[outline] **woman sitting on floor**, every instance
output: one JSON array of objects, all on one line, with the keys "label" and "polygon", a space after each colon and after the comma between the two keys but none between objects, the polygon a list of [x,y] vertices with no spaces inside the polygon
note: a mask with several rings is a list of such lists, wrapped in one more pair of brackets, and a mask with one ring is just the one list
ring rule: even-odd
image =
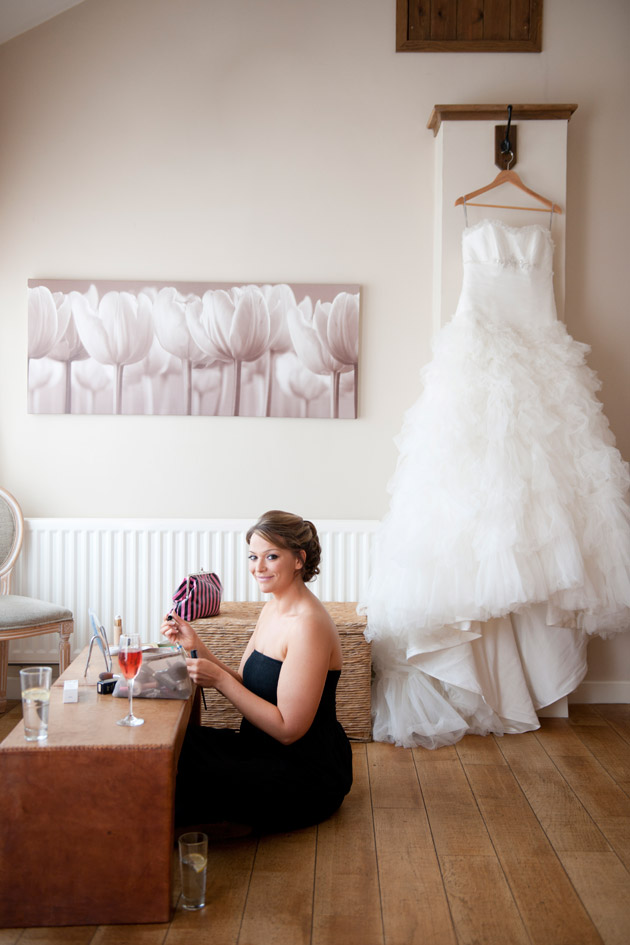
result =
[{"label": "woman sitting on floor", "polygon": [[349,741],[336,716],[335,693],[343,662],[337,629],[325,607],[305,585],[318,574],[321,548],[314,524],[288,512],[269,511],[248,531],[249,567],[262,592],[269,595],[236,672],[217,659],[203,643],[192,626],[173,613],[162,624],[162,633],[172,642],[198,651],[199,659],[187,659],[189,675],[197,685],[217,688],[244,716],[239,731],[189,725],[179,762],[176,787],[175,818],[177,826],[222,822],[246,823],[259,831],[284,831],[318,823],[338,809],[352,784],[352,756]]}]

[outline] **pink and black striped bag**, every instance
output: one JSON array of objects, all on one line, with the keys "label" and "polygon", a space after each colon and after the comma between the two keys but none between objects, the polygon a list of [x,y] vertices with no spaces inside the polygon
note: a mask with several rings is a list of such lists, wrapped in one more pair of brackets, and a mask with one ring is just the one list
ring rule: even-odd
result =
[{"label": "pink and black striped bag", "polygon": [[182,619],[187,621],[214,616],[219,613],[222,593],[222,584],[217,574],[203,571],[191,574],[181,583],[173,596],[174,610]]}]

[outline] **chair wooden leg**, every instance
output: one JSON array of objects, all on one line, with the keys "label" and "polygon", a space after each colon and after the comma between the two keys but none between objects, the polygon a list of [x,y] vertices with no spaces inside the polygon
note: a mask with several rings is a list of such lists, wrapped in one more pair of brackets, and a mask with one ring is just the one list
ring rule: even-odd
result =
[{"label": "chair wooden leg", "polygon": [[71,655],[70,638],[74,629],[74,620],[61,623],[59,634],[59,668],[60,674],[64,672],[71,660]]},{"label": "chair wooden leg", "polygon": [[8,657],[9,641],[5,640],[0,642],[0,713],[5,711],[7,703],[6,695],[8,676]]}]

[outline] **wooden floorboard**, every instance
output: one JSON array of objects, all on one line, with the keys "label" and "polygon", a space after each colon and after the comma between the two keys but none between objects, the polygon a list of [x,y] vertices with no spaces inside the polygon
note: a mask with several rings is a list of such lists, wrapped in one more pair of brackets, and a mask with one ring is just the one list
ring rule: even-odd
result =
[{"label": "wooden floorboard", "polygon": [[237,941],[246,945],[264,945],[269,942],[279,945],[307,945],[311,940],[313,887],[317,838],[317,827],[313,827],[295,832],[264,837],[259,840],[240,931]]},{"label": "wooden floorboard", "polygon": [[[608,842],[627,868],[630,868],[630,799],[623,789],[617,784],[598,759],[580,738],[571,725],[562,720],[549,719],[535,736],[553,761],[565,780],[593,819]],[[627,751],[630,756],[630,744]]]},{"label": "wooden floorboard", "polygon": [[595,822],[533,733],[527,733],[515,738],[505,738],[497,740],[507,762],[521,789],[555,851],[588,852],[605,852],[612,849]]},{"label": "wooden floorboard", "polygon": [[630,753],[628,743],[613,729],[606,725],[597,726],[593,725],[573,725],[572,729],[578,736],[581,741],[615,782],[626,794],[630,794]]},{"label": "wooden floorboard", "polygon": [[372,803],[368,769],[366,744],[353,745],[353,787],[349,796],[336,814],[317,828],[318,837],[313,907],[313,945],[327,945],[334,942],[342,942],[348,945],[384,945],[377,858],[373,824]]},{"label": "wooden floorboard", "polygon": [[383,808],[374,809],[375,834],[378,858],[384,932],[386,945],[457,945],[449,904],[444,886],[441,868],[437,857],[425,811],[420,808]]},{"label": "wooden floorboard", "polygon": [[404,808],[417,808],[422,806],[422,799],[419,789],[417,774],[413,762],[412,752],[401,751],[391,744],[373,742],[367,745],[367,751],[372,802],[374,807]]},{"label": "wooden floorboard", "polygon": [[459,943],[500,941],[502,936],[515,945],[529,942],[527,934],[461,760],[465,757],[473,764],[492,759],[502,766],[505,762],[491,739],[474,738],[466,745],[460,744],[456,750],[425,752],[415,748],[413,753],[451,914],[456,928]]},{"label": "wooden floorboard", "polygon": [[513,945],[529,945],[530,941],[497,856],[458,856],[448,855],[441,858],[445,886],[457,932],[459,945],[476,945],[480,943],[509,943]]},{"label": "wooden floorboard", "polygon": [[626,705],[602,705],[597,707],[598,711],[601,716],[626,742],[630,744],[630,706]]},{"label": "wooden floorboard", "polygon": [[561,858],[562,864],[599,933],[606,945],[627,945],[630,940],[630,931],[628,917],[630,898],[630,876],[617,856],[611,853],[562,853]]},{"label": "wooden floorboard", "polygon": [[508,765],[465,765],[465,769],[517,907],[531,940],[541,945],[595,945],[602,940],[575,891],[550,842]]},{"label": "wooden floorboard", "polygon": [[[542,719],[539,731],[515,736],[466,737],[456,745],[434,751],[407,750],[381,743],[353,744],[354,784],[350,794],[336,815],[317,827],[274,836],[210,842],[206,909],[194,914],[180,909],[176,858],[172,922],[163,925],[115,926],[0,930],[0,945],[575,945],[627,945],[630,941],[630,706],[571,706],[569,719]],[[0,736],[5,737],[20,717],[19,704],[0,716]]]},{"label": "wooden floorboard", "polygon": [[429,816],[434,843],[439,856],[492,856],[494,851],[489,835],[461,763],[455,753],[443,761],[439,760],[440,750],[428,753],[415,748],[413,753],[426,808]]}]

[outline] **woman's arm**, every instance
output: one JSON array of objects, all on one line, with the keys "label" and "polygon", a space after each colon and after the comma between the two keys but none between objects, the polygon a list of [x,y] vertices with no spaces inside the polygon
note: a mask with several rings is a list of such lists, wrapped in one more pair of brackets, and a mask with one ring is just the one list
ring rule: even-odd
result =
[{"label": "woman's arm", "polygon": [[[277,706],[253,693],[242,684],[239,677],[225,667],[218,666],[218,661],[187,660],[189,673],[194,682],[215,688],[228,698],[247,720],[283,744],[290,744],[306,734],[312,723],[319,705],[329,667],[331,648],[330,634],[314,616],[302,620],[298,629],[290,637],[285,658],[280,673],[277,692]],[[251,650],[253,643],[251,639],[247,647]]]}]

